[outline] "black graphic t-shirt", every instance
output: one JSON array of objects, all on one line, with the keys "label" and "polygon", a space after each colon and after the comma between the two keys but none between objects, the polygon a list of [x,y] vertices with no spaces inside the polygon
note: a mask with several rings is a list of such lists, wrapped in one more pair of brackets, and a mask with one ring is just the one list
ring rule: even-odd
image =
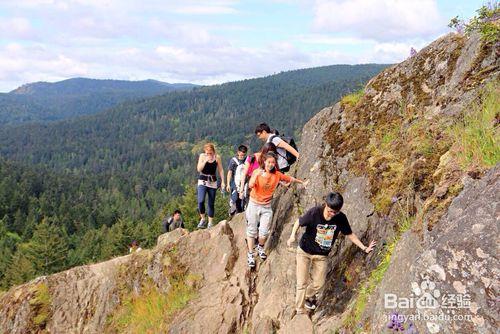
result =
[{"label": "black graphic t-shirt", "polygon": [[313,255],[328,255],[339,233],[340,232],[345,235],[353,234],[345,213],[340,212],[334,216],[331,220],[327,221],[323,215],[324,206],[316,206],[307,211],[304,215],[299,218],[299,225],[307,228],[301,239],[299,245],[304,252]]}]

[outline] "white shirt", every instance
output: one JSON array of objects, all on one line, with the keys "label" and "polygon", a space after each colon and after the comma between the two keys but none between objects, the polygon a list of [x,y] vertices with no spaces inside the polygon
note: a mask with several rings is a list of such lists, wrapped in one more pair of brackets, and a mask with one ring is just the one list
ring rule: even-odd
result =
[{"label": "white shirt", "polygon": [[286,150],[283,148],[277,146],[283,141],[279,136],[276,136],[272,134],[271,134],[268,138],[266,142],[269,142],[272,137],[274,136],[273,140],[272,138],[272,143],[277,147],[278,157],[278,161],[277,161],[279,170],[280,169],[282,169],[288,166],[289,166],[288,162],[285,157],[286,157]]}]

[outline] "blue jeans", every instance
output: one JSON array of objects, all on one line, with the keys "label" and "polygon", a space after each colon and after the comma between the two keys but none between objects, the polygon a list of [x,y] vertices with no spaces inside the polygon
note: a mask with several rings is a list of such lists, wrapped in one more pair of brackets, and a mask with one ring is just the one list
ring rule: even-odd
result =
[{"label": "blue jeans", "polygon": [[215,217],[214,216],[214,210],[215,200],[217,189],[204,186],[205,185],[198,185],[197,188],[197,192],[198,212],[201,214],[205,214],[205,198],[208,193],[208,216],[211,218]]},{"label": "blue jeans", "polygon": [[231,185],[230,183],[231,189],[231,199],[232,203],[234,203],[236,209],[236,213],[240,213],[243,212],[243,202],[239,197],[234,181],[231,181]]}]

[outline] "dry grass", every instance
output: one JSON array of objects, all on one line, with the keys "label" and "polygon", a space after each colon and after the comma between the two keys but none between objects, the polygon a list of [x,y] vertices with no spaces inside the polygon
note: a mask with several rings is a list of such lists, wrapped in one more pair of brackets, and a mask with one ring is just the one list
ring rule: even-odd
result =
[{"label": "dry grass", "polygon": [[143,286],[140,295],[131,294],[125,298],[121,306],[114,314],[113,318],[109,321],[110,329],[120,333],[166,333],[175,313],[181,310],[186,306],[188,302],[196,296],[196,291],[192,283],[200,279],[192,275],[188,275],[185,279],[177,280],[173,282],[171,287],[167,293],[161,293],[151,281],[147,281]]},{"label": "dry grass", "polygon": [[340,103],[344,106],[354,107],[360,100],[364,95],[364,89],[362,89],[360,90],[355,92],[351,94],[345,96],[341,98]]},{"label": "dry grass", "polygon": [[497,82],[488,85],[482,94],[480,100],[470,106],[463,114],[463,118],[451,128],[450,133],[456,144],[455,153],[458,157],[464,170],[472,167],[487,168],[494,166],[500,161],[500,131],[499,127],[500,115],[500,84]]}]

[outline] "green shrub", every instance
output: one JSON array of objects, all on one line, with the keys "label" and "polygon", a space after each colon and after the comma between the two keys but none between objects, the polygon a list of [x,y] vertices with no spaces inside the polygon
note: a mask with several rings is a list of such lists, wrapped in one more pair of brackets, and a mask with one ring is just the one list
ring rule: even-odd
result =
[{"label": "green shrub", "polygon": [[500,34],[500,25],[499,21],[500,17],[500,7],[499,3],[495,1],[487,5],[482,6],[481,8],[477,10],[477,15],[472,18],[467,22],[461,19],[457,16],[452,19],[448,25],[450,27],[455,29],[459,32],[463,31],[468,35],[474,32],[479,32],[483,40],[488,43],[494,43],[499,40]]},{"label": "green shrub", "polygon": [[343,97],[342,96],[341,103],[343,105],[347,105],[351,107],[355,106],[360,100],[364,95],[364,89],[362,89],[350,94]]},{"label": "green shrub", "polygon": [[33,297],[29,302],[32,308],[34,313],[33,322],[34,325],[40,328],[45,328],[51,314],[51,298],[50,294],[49,289],[46,283],[38,283],[34,288],[34,293]]}]

